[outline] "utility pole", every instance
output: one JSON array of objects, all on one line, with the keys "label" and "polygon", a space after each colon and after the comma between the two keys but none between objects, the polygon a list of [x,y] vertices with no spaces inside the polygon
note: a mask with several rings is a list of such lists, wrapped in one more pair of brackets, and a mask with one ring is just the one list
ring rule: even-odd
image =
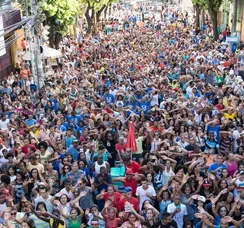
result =
[{"label": "utility pole", "polygon": [[237,12],[238,0],[234,0],[233,3],[233,9],[232,18],[232,22],[231,33],[236,33],[236,29],[237,17]]},{"label": "utility pole", "polygon": [[[38,87],[39,89],[43,87],[44,85],[44,78],[43,67],[40,50],[40,40],[38,34],[38,28],[39,24],[37,20],[35,21],[34,30],[34,50],[35,58],[37,73],[37,79]],[[32,12],[32,13],[37,19],[37,4],[36,0],[31,0]]]},{"label": "utility pole", "polygon": [[[33,30],[31,25],[29,24],[27,24],[26,35],[26,39],[28,40],[29,44],[29,49],[31,64],[32,74],[34,83],[37,83],[37,76],[35,68],[35,62],[33,46],[32,40],[33,34]],[[26,0],[26,16],[28,19],[29,15],[29,9],[28,0]]]}]

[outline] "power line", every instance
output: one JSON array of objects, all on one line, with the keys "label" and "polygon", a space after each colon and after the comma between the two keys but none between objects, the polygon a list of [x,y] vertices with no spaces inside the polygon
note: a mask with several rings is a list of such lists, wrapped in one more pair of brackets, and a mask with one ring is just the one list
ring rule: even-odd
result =
[{"label": "power line", "polygon": [[28,18],[22,21],[12,25],[6,28],[9,28],[11,28],[6,31],[5,30],[7,29],[5,28],[1,30],[0,31],[4,31],[6,32],[1,33],[0,36],[0,37],[5,35],[9,33],[18,27],[31,20],[32,19],[34,18]]},{"label": "power line", "polygon": [[[5,13],[6,14],[2,14],[3,22],[7,21],[8,19],[18,14],[20,12],[18,10],[14,10],[10,13],[12,14],[5,15],[7,14]],[[4,16],[6,15],[6,17]]]}]

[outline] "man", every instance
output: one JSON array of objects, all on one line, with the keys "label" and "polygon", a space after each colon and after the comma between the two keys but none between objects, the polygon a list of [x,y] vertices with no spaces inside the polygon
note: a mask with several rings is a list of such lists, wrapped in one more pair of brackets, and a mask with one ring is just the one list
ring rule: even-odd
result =
[{"label": "man", "polygon": [[68,171],[67,178],[68,178],[72,180],[72,184],[73,186],[77,184],[77,181],[85,176],[85,175],[84,171],[78,169],[78,164],[76,160],[75,163],[74,161],[72,165],[72,169],[69,173]]},{"label": "man", "polygon": [[171,214],[167,212],[164,212],[162,215],[162,220],[157,222],[154,226],[154,227],[161,228],[178,228],[177,225],[177,224],[173,219],[172,221]]},{"label": "man", "polygon": [[48,193],[47,187],[41,182],[39,185],[38,189],[39,195],[35,200],[34,198],[34,202],[35,208],[39,202],[44,202],[46,206],[47,210],[48,213],[52,213],[53,211],[53,203],[52,205],[51,200],[52,196]]},{"label": "man", "polygon": [[29,163],[27,167],[27,170],[30,171],[34,168],[36,168],[38,171],[40,176],[41,175],[43,177],[45,177],[45,173],[44,166],[40,163],[38,163],[35,155],[33,155],[29,157]]},{"label": "man", "polygon": [[3,164],[2,168],[1,168],[4,173],[6,174],[8,173],[8,169],[10,166],[14,168],[16,168],[17,164],[15,160],[14,162],[15,157],[14,159],[14,154],[12,153],[8,153],[5,158],[8,160],[7,162]]},{"label": "man", "polygon": [[111,155],[112,156],[109,160],[108,158],[108,161],[110,165],[110,166],[114,166],[114,164],[116,160],[116,150],[115,148],[116,142],[113,138],[112,134],[108,133],[106,138],[103,142],[104,145],[106,149]]},{"label": "man", "polygon": [[125,196],[122,198],[120,200],[118,204],[118,210],[121,211],[125,211],[125,203],[127,202],[131,204],[136,211],[139,211],[139,204],[138,200],[134,197],[132,195],[132,189],[129,187],[125,187],[124,192],[125,190]]},{"label": "man", "polygon": [[184,222],[185,220],[186,222],[187,211],[186,206],[183,204],[181,204],[181,196],[179,195],[175,195],[174,198],[174,202],[168,205],[167,210],[167,212],[171,214],[171,218],[177,223],[178,227],[179,228],[183,228]]},{"label": "man", "polygon": [[133,173],[140,173],[140,169],[143,167],[139,167],[141,166],[136,162],[131,160],[130,155],[128,154],[124,154],[122,158],[126,168],[126,170],[128,169],[132,170]]},{"label": "man", "polygon": [[66,149],[69,149],[75,139],[76,139],[74,135],[72,135],[72,128],[68,127],[70,128],[67,128],[66,134],[67,134],[65,137],[65,145]]},{"label": "man", "polygon": [[100,169],[100,173],[98,173],[95,177],[95,187],[98,191],[100,193],[103,189],[107,191],[108,185],[110,185],[112,183],[112,179],[110,174],[106,172],[106,167],[103,167],[103,165]]},{"label": "man", "polygon": [[240,138],[244,136],[244,133],[242,125],[238,125],[238,129],[233,131],[234,141],[234,152],[236,152],[238,147],[238,141]]},{"label": "man", "polygon": [[26,125],[29,127],[34,125],[38,122],[34,119],[33,120],[33,115],[28,115],[28,119],[25,120]]},{"label": "man", "polygon": [[64,181],[64,185],[65,187],[58,192],[55,196],[55,197],[59,197],[64,194],[65,194],[70,198],[68,199],[74,200],[75,198],[73,193],[71,189],[72,185],[72,181],[69,179],[65,179]]},{"label": "man", "polygon": [[226,168],[227,170],[227,165],[223,163],[224,161],[224,156],[222,154],[218,154],[216,160],[218,161],[214,163],[209,166],[208,171],[208,172],[213,174],[219,177],[220,177],[222,170],[222,169]]},{"label": "man", "polygon": [[78,152],[79,141],[76,139],[73,140],[73,145],[69,148],[67,152],[72,155],[73,160],[77,161],[79,156],[79,150]]},{"label": "man", "polygon": [[9,121],[11,120],[7,119],[7,118],[6,114],[2,114],[0,121],[0,130],[7,131],[8,129]]},{"label": "man", "polygon": [[213,132],[214,132],[215,139],[218,141],[219,141],[220,127],[218,118],[213,118],[215,119],[207,124],[207,133],[208,135]]},{"label": "man", "polygon": [[93,193],[95,189],[94,184],[94,179],[90,179],[90,181],[91,187],[87,186],[88,182],[86,179],[87,178],[83,178],[80,185],[80,192],[79,203],[80,207],[84,210],[88,208],[91,208],[94,203],[93,202]]},{"label": "man", "polygon": [[146,178],[144,177],[141,182],[141,186],[137,187],[136,194],[137,198],[139,202],[139,206],[141,210],[142,209],[142,205],[145,200],[149,200],[152,204],[153,202],[156,198],[156,194],[155,190],[152,186],[148,185]]},{"label": "man", "polygon": [[135,196],[136,194],[137,185],[137,181],[141,179],[141,178],[145,176],[142,174],[134,174],[132,170],[128,169],[126,171],[126,176],[124,177],[113,178],[112,181],[115,182],[123,182],[125,188],[126,187],[130,187],[132,190],[132,195]]}]

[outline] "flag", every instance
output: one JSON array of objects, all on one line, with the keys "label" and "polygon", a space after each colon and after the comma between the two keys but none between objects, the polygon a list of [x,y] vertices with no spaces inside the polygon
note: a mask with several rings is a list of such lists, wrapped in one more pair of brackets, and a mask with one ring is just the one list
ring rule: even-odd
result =
[{"label": "flag", "polygon": [[134,127],[132,122],[129,122],[129,130],[127,138],[127,142],[125,147],[126,149],[130,149],[131,152],[135,152],[137,151],[137,147],[136,142],[134,131]]}]

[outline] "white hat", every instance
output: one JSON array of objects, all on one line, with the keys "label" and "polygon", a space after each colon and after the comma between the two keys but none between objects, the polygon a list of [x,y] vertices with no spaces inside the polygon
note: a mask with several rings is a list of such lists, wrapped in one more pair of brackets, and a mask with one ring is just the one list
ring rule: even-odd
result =
[{"label": "white hat", "polygon": [[204,196],[200,196],[199,195],[198,200],[204,202],[205,203],[206,202],[206,198]]},{"label": "white hat", "polygon": [[234,71],[232,70],[230,70],[229,75],[234,75]]}]

